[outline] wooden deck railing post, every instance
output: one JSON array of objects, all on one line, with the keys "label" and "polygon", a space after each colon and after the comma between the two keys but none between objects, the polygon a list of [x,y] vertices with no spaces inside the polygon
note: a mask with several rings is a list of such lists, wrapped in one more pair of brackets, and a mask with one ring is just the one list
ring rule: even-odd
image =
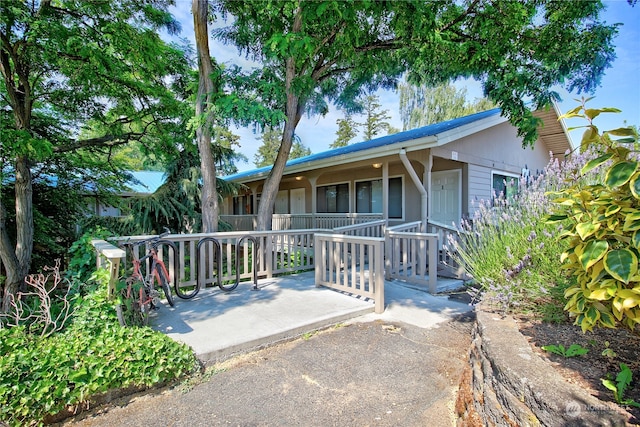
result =
[{"label": "wooden deck railing post", "polygon": [[104,240],[95,239],[90,242],[96,250],[97,254],[97,268],[103,268],[105,258],[109,265],[110,277],[107,292],[107,299],[112,300],[115,296],[115,285],[119,276],[119,270],[120,260],[126,256],[126,252],[123,250]]}]

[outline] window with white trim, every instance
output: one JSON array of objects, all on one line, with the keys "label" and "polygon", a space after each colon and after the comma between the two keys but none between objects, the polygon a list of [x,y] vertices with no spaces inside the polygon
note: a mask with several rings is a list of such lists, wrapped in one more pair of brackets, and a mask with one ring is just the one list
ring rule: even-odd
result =
[{"label": "window with white trim", "polygon": [[492,172],[492,199],[501,198],[504,200],[512,200],[517,194],[519,190],[519,176],[503,173]]},{"label": "window with white trim", "polygon": [[[356,182],[356,213],[383,213],[383,202],[382,179],[377,180],[365,181]],[[389,187],[388,212],[389,218],[403,218],[403,202],[402,177],[389,178]]]},{"label": "window with white trim", "polygon": [[317,203],[317,213],[349,213],[349,183],[343,183],[341,184],[336,184],[317,187],[317,195],[316,199]]}]

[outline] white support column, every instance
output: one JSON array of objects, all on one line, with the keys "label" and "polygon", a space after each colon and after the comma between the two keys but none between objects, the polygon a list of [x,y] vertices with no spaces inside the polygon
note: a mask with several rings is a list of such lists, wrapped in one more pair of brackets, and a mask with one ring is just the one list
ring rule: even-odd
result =
[{"label": "white support column", "polygon": [[389,219],[388,203],[389,197],[389,171],[388,162],[384,162],[382,168],[382,193],[383,215],[383,219],[388,221]]},{"label": "white support column", "polygon": [[399,151],[399,156],[405,168],[413,182],[416,188],[421,194],[421,232],[426,232],[427,226],[428,217],[427,206],[428,201],[427,200],[428,195],[424,185],[421,181],[415,170],[411,164],[407,156],[404,148]]},{"label": "white support column", "polygon": [[429,198],[432,193],[432,178],[433,156],[430,149],[429,151],[428,160],[426,165],[424,175],[425,173],[424,180],[426,184],[427,198],[427,203],[428,207],[427,212],[427,219],[430,220],[432,213],[432,204]]},{"label": "white support column", "polygon": [[316,228],[316,223],[315,219],[317,212],[317,186],[316,184],[318,177],[307,177],[308,180],[311,186],[311,228]]}]

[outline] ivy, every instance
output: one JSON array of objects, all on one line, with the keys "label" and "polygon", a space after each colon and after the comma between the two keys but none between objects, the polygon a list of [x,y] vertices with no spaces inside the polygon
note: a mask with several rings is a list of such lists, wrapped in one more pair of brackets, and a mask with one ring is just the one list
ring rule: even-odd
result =
[{"label": "ivy", "polygon": [[76,301],[77,308],[71,326],[62,333],[43,338],[30,335],[24,327],[0,328],[0,422],[12,426],[32,424],[41,424],[47,415],[55,414],[69,406],[76,406],[110,390],[133,386],[147,387],[175,380],[192,372],[198,367],[195,356],[188,346],[174,341],[163,334],[148,328],[120,328],[113,307],[106,299],[106,291],[101,287]]}]

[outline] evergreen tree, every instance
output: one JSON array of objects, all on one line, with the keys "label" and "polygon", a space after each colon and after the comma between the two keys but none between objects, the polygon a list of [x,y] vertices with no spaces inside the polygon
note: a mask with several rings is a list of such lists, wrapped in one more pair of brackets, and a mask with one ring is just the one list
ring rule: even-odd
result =
[{"label": "evergreen tree", "polygon": [[[282,131],[269,127],[263,133],[261,139],[262,143],[254,157],[254,163],[256,167],[272,166],[275,162],[282,137]],[[311,154],[311,150],[303,144],[298,136],[294,134],[294,140],[289,158],[292,159],[303,157]]]},{"label": "evergreen tree", "polygon": [[364,123],[362,123],[364,140],[367,141],[372,139],[384,130],[388,130],[391,126],[388,122],[391,118],[388,114],[388,110],[381,110],[382,107],[377,96],[373,95],[368,95],[362,100],[366,118]]},{"label": "evergreen tree", "polygon": [[358,132],[357,129],[357,124],[352,118],[350,114],[347,114],[344,119],[339,119],[335,122],[338,126],[338,129],[336,133],[337,137],[335,141],[328,146],[333,149],[346,146],[350,140],[356,137]]},{"label": "evergreen tree", "polygon": [[465,116],[477,112],[495,108],[495,104],[485,98],[476,99],[473,103],[468,102],[466,88],[458,89],[451,84],[444,84],[433,87],[428,87],[423,85],[417,86],[406,83],[402,83],[399,88],[400,96],[400,113],[404,131]]}]

